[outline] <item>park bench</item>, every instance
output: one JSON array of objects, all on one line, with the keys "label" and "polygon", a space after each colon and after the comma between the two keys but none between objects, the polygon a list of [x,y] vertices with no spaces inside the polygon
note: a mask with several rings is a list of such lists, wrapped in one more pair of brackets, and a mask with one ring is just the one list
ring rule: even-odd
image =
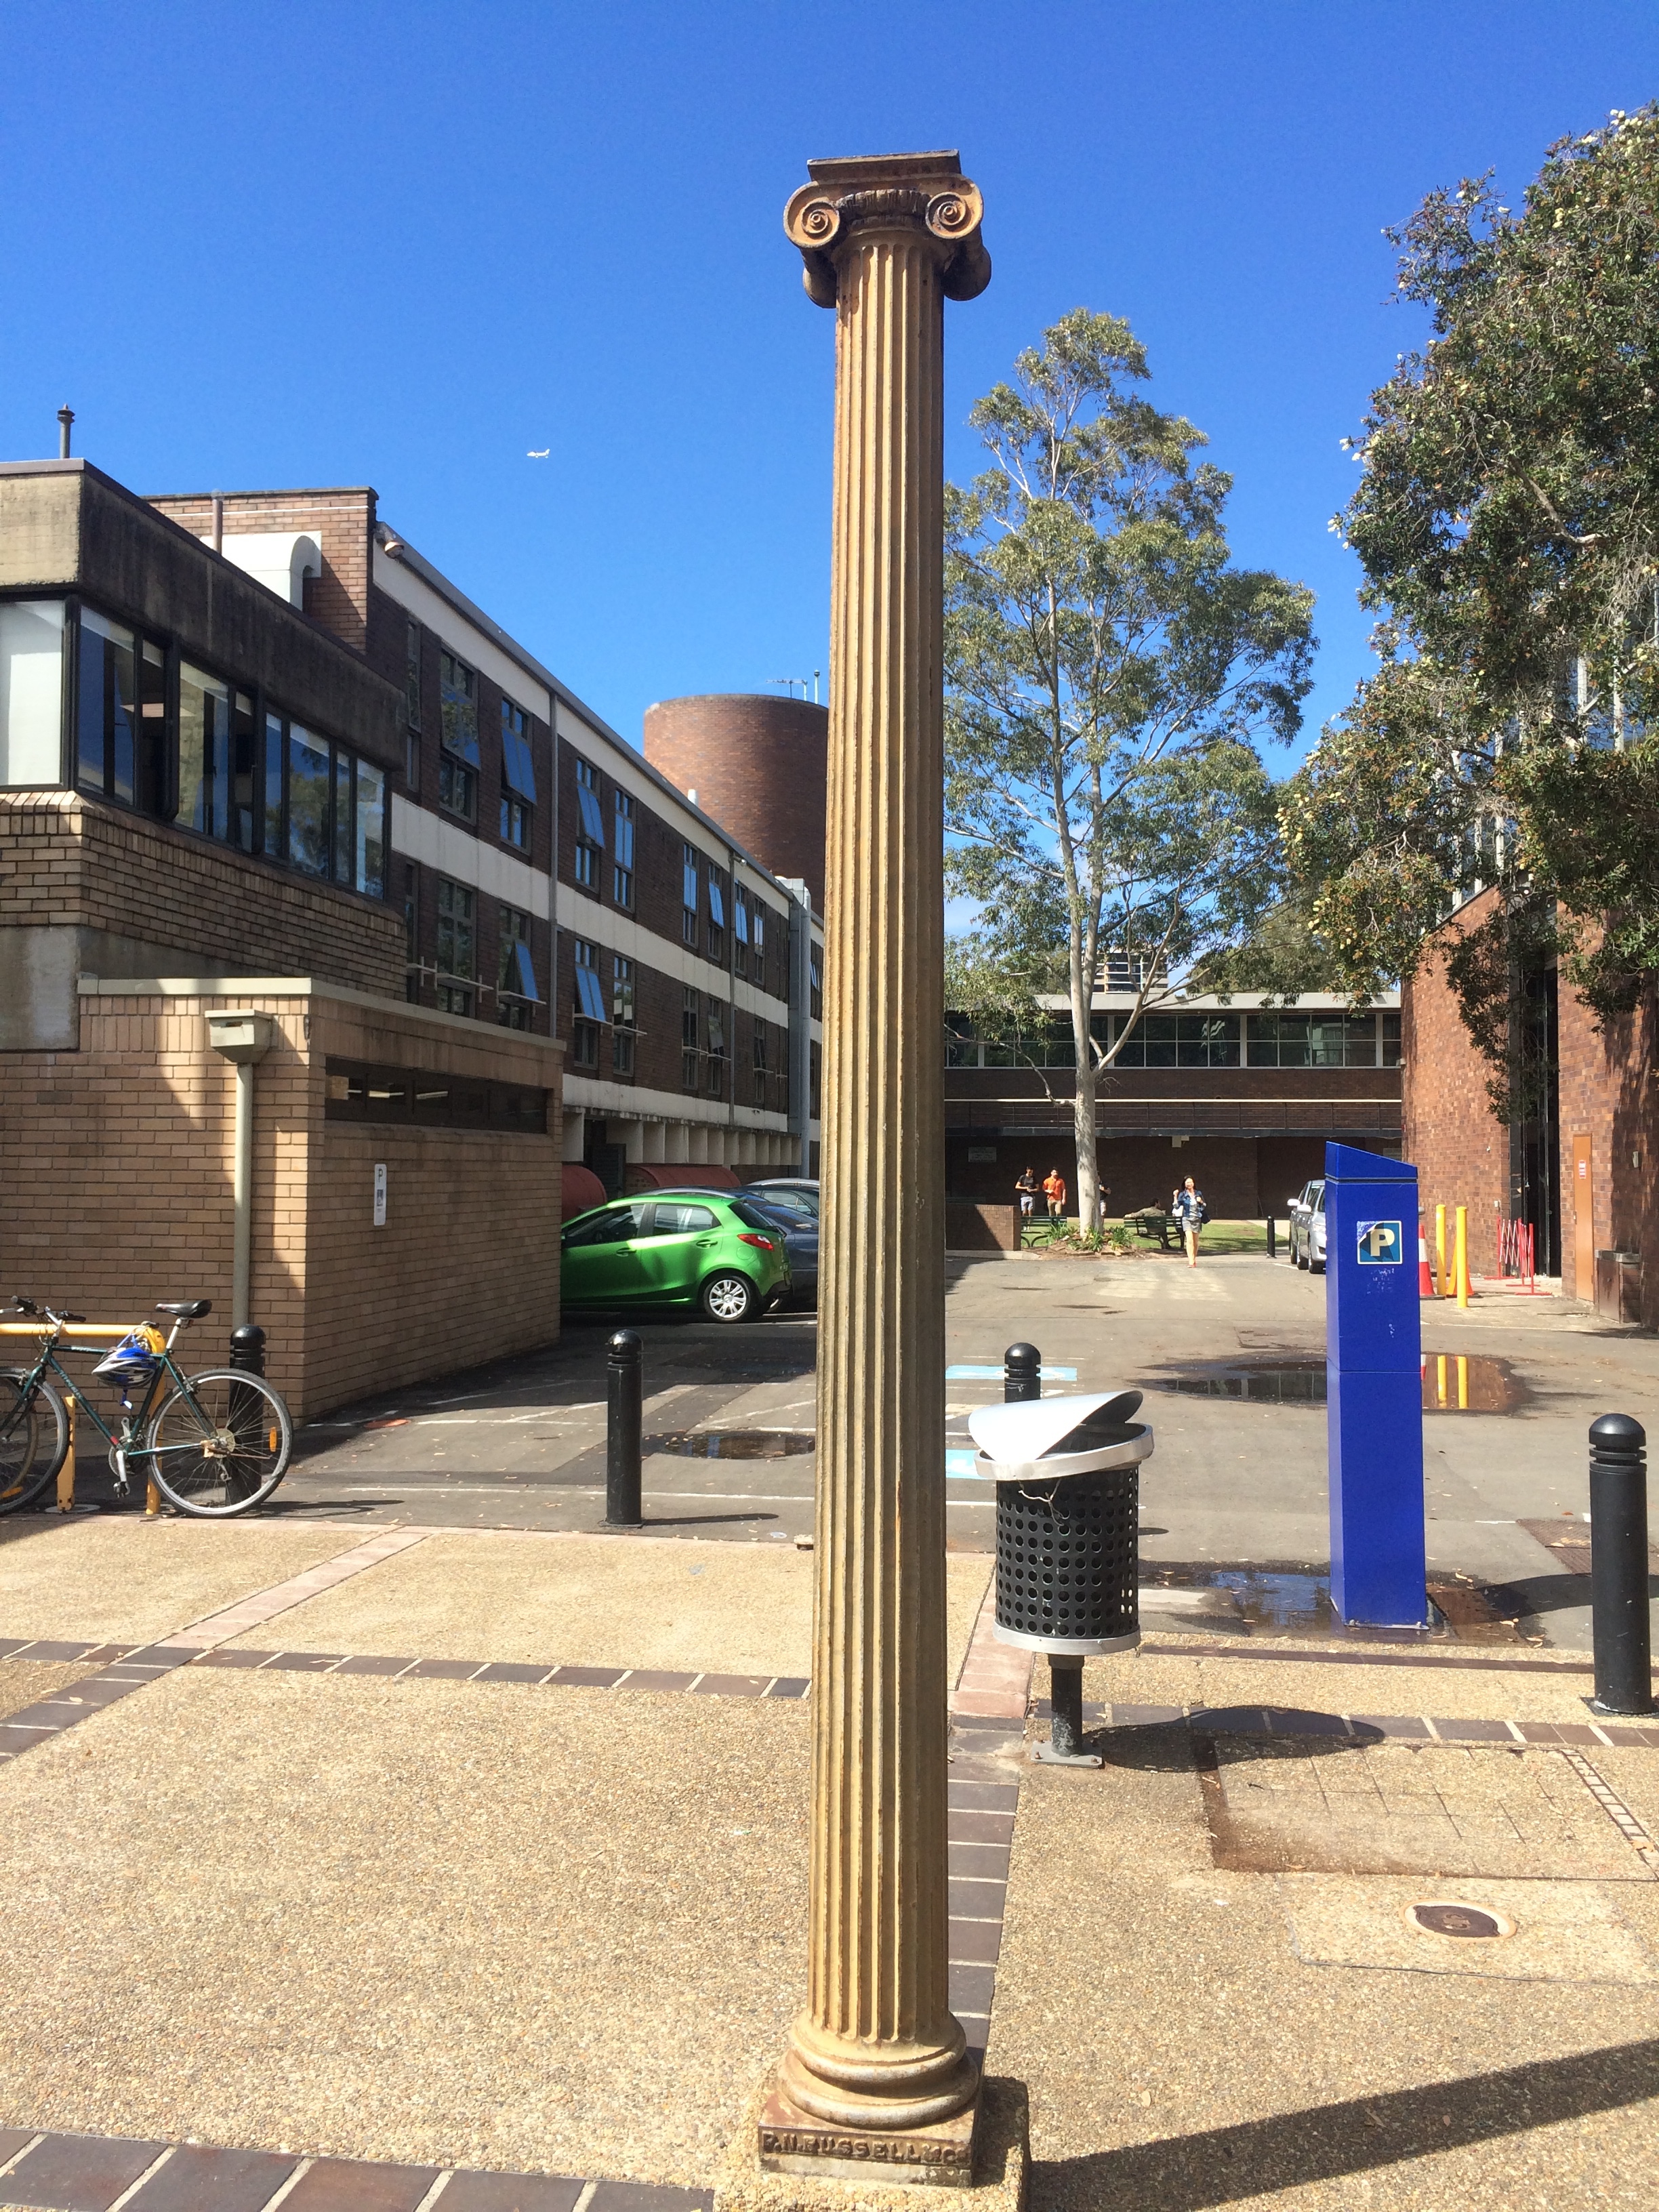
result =
[{"label": "park bench", "polygon": [[1180,1249],[1181,1241],[1179,1225],[1173,1216],[1165,1210],[1156,1206],[1150,1206],[1125,1216],[1125,1224],[1141,1238],[1149,1242],[1157,1242],[1160,1249],[1167,1251]]}]

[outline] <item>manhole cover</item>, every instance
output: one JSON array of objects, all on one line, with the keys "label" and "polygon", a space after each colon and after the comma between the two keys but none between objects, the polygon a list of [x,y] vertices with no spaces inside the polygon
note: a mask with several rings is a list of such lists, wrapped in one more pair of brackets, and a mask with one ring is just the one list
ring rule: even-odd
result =
[{"label": "manhole cover", "polygon": [[752,1460],[809,1455],[815,1449],[815,1433],[811,1431],[747,1430],[744,1431],[668,1432],[643,1439],[643,1452],[728,1460]]},{"label": "manhole cover", "polygon": [[1407,1908],[1406,1917],[1409,1924],[1420,1932],[1461,1940],[1497,1939],[1515,1934],[1515,1923],[1491,1911],[1459,1902],[1418,1902]]}]

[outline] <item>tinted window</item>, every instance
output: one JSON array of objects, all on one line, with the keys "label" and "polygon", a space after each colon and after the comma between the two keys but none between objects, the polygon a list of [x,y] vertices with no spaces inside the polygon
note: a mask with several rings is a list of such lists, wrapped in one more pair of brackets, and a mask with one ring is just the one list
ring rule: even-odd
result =
[{"label": "tinted window", "polygon": [[645,1209],[641,1206],[623,1206],[612,1209],[586,1222],[577,1224],[562,1239],[566,1249],[619,1243],[641,1233]]},{"label": "tinted window", "polygon": [[656,1207],[654,1234],[659,1236],[705,1232],[717,1228],[716,1216],[708,1206],[696,1204],[659,1202]]},{"label": "tinted window", "polygon": [[775,1231],[779,1224],[763,1209],[762,1204],[751,1200],[734,1199],[728,1201],[730,1211],[748,1227],[761,1231]]}]

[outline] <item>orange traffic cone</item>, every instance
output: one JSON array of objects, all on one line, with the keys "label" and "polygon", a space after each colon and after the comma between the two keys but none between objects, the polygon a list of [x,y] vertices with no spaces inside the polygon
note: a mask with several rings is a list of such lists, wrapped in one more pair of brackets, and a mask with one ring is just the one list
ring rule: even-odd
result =
[{"label": "orange traffic cone", "polygon": [[1437,1293],[1428,1252],[1427,1241],[1422,1217],[1419,1216],[1419,1298],[1433,1298]]}]

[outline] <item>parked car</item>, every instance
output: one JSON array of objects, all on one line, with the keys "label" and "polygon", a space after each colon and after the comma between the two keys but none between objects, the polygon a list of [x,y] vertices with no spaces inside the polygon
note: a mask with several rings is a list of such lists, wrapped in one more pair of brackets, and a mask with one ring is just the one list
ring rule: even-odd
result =
[{"label": "parked car", "polygon": [[744,1187],[753,1194],[774,1194],[782,1196],[792,1196],[817,1216],[819,1211],[820,1184],[817,1179],[783,1177],[757,1181]]},{"label": "parked car", "polygon": [[791,1304],[817,1306],[819,1225],[817,1206],[801,1191],[791,1187],[761,1183],[745,1186],[734,1194],[772,1218],[785,1238],[792,1275]]},{"label": "parked car", "polygon": [[785,1235],[769,1213],[731,1193],[693,1189],[652,1194],[591,1210],[565,1224],[562,1233],[562,1299],[568,1311],[660,1305],[696,1307],[708,1321],[738,1323],[772,1309],[787,1297],[792,1281]]},{"label": "parked car", "polygon": [[1289,1253],[1296,1267],[1318,1273],[1325,1272],[1327,1254],[1326,1247],[1325,1185],[1322,1178],[1308,1182],[1301,1194],[1289,1201]]}]

